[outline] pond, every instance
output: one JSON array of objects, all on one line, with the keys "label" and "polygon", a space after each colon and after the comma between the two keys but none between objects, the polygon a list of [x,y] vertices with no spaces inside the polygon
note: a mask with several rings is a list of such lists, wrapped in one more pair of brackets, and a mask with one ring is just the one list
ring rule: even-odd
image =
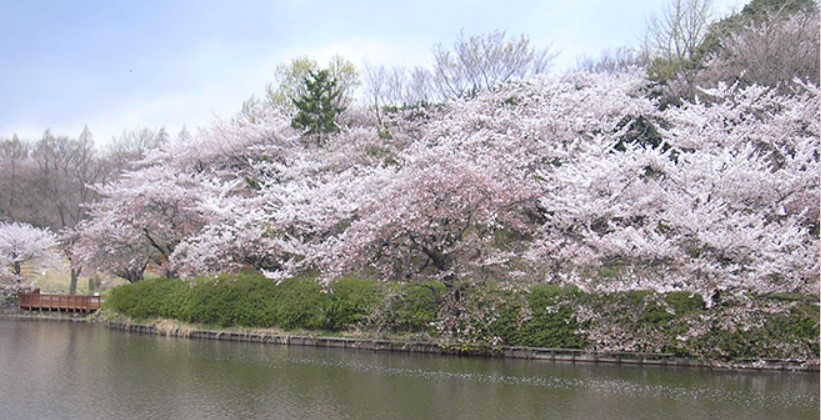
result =
[{"label": "pond", "polygon": [[454,357],[192,340],[132,334],[83,323],[0,320],[0,418],[146,418],[201,419],[206,418],[461,419],[533,419],[538,418],[603,419],[678,418],[819,419],[819,373],[713,371],[700,369],[601,365]]}]

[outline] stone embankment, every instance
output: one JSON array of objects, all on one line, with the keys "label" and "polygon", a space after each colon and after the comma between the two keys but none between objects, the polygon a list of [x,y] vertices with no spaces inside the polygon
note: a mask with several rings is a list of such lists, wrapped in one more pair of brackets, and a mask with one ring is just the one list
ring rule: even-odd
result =
[{"label": "stone embankment", "polygon": [[378,351],[505,358],[580,363],[597,363],[673,367],[688,367],[747,370],[788,371],[798,371],[819,372],[819,366],[789,360],[771,359],[760,360],[740,359],[728,361],[707,361],[692,359],[664,353],[620,352],[602,353],[573,349],[561,349],[503,346],[494,347],[465,345],[461,344],[451,345],[444,343],[363,338],[331,337],[304,335],[293,335],[262,331],[215,330],[113,321],[106,324],[111,329],[135,333],[208,340],[254,343],[276,345],[288,345]]}]

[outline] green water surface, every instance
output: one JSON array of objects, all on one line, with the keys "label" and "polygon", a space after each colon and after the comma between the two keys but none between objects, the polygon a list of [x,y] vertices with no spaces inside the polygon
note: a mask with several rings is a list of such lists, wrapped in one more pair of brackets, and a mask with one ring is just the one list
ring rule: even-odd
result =
[{"label": "green water surface", "polygon": [[131,334],[83,323],[0,320],[0,418],[90,419],[94,418],[163,419],[259,418],[288,419],[645,419],[819,419],[819,377],[817,373],[738,372],[695,369],[577,364],[530,361],[468,358],[191,340]]}]

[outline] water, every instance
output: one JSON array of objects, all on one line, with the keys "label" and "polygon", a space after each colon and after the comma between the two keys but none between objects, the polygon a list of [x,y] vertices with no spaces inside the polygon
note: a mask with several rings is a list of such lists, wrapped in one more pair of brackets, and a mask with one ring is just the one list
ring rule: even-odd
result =
[{"label": "water", "polygon": [[206,419],[210,418],[357,419],[523,419],[556,418],[601,419],[681,418],[819,419],[819,377],[818,373],[736,372],[668,368],[574,364],[513,360],[497,360],[345,350],[202,341],[139,335],[109,330],[98,325],[68,323],[0,320],[0,418],[107,418]]}]

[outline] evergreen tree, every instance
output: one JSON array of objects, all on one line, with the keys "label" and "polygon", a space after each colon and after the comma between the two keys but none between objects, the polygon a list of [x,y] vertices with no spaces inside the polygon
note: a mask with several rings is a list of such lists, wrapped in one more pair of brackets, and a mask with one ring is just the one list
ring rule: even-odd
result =
[{"label": "evergreen tree", "polygon": [[338,87],[337,79],[333,77],[328,70],[321,70],[317,72],[311,71],[303,80],[305,87],[305,93],[298,98],[292,98],[292,102],[298,111],[296,116],[291,120],[292,127],[303,130],[303,134],[308,138],[315,138],[318,144],[322,145],[327,134],[338,132],[339,128],[336,120],[339,114],[345,110],[341,102],[342,89]]}]

